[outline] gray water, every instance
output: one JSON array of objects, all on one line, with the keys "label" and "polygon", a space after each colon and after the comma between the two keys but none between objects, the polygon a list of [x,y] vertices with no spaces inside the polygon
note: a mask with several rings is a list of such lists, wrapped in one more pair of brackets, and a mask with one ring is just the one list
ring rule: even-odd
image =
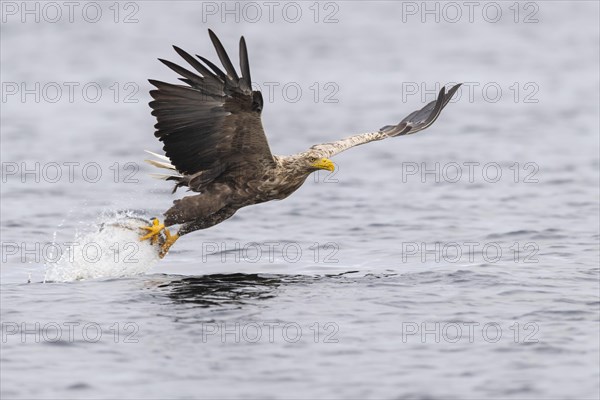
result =
[{"label": "gray water", "polygon": [[[423,398],[598,399],[600,389],[599,286],[599,7],[597,2],[477,3],[471,18],[466,4],[426,3],[435,14],[426,14],[421,2],[380,2],[278,3],[270,17],[268,5],[259,1],[244,9],[242,3],[137,1],[126,3],[99,3],[100,18],[94,5],[79,2],[70,21],[68,8],[57,2],[60,12],[31,1],[32,14],[22,14],[22,2],[4,2],[1,29],[2,145],[1,398]],[[176,75],[157,61],[158,57],[177,60],[172,44],[216,60],[205,29],[215,29],[234,59],[240,34],[248,41],[253,80],[265,95],[263,122],[274,154],[291,154],[309,146],[392,124],[435,97],[436,85],[467,82],[433,127],[417,135],[368,144],[336,156],[336,175],[317,174],[289,199],[246,208],[219,226],[185,236],[159,263],[103,241],[101,249],[132,260],[116,269],[98,262],[96,276],[63,262],[60,275],[50,275],[71,243],[91,234],[115,212],[132,209],[148,217],[159,215],[172,204],[171,185],[151,178],[143,150],[162,151],[152,132],[147,77],[173,82]]]}]

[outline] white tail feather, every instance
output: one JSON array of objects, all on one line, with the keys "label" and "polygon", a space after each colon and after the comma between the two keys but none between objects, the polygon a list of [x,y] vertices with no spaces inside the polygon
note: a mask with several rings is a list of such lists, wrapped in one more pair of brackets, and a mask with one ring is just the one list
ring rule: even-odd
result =
[{"label": "white tail feather", "polygon": [[151,151],[146,150],[144,151],[156,157],[157,158],[170,163],[171,162],[169,158],[163,155],[158,154]]},{"label": "white tail feather", "polygon": [[[146,150],[146,152],[163,161],[151,160],[146,159],[145,161],[150,164],[156,167],[166,169],[173,171],[177,171],[176,167],[172,165],[169,158],[165,156],[157,154],[153,152]],[[171,179],[175,180],[179,182],[183,176],[178,174],[173,175],[165,174],[152,173],[149,175],[156,179],[163,180],[167,180]],[[177,186],[174,187],[177,188]]]},{"label": "white tail feather", "polygon": [[172,165],[168,163],[163,162],[154,160],[143,160],[146,162],[156,167],[161,168],[172,170],[176,170],[176,168]]},{"label": "white tail feather", "polygon": [[163,161],[151,160],[144,160],[148,163],[156,167],[161,168],[173,170],[177,170],[176,169],[171,163],[169,158],[165,156],[160,155],[147,150],[144,150],[148,153],[154,156],[160,160],[162,160]]}]

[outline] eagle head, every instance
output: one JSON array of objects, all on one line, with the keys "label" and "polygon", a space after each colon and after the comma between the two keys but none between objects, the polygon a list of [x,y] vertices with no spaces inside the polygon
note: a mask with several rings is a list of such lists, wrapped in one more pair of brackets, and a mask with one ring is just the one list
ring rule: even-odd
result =
[{"label": "eagle head", "polygon": [[303,158],[303,162],[308,170],[312,172],[319,170],[327,170],[333,172],[335,168],[334,163],[330,159],[321,157],[315,154],[311,154],[309,153]]}]

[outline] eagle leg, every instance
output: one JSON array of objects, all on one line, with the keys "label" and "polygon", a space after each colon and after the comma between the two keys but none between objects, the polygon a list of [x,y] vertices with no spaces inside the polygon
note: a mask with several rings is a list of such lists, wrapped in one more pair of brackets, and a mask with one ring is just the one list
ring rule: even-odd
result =
[{"label": "eagle leg", "polygon": [[164,228],[165,238],[165,242],[161,245],[161,249],[159,253],[159,257],[162,259],[168,252],[170,248],[180,236],[180,235],[176,233],[172,235],[171,234],[169,230],[170,229]]}]

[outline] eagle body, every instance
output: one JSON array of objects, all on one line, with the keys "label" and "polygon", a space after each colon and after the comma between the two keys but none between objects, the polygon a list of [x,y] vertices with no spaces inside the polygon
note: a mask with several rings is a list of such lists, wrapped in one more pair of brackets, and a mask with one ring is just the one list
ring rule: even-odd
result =
[{"label": "eagle body", "polygon": [[[188,232],[189,229],[200,224],[205,229],[218,223],[230,217],[240,208],[273,200],[283,200],[300,188],[310,174],[318,169],[304,162],[304,156],[300,154],[292,156],[273,156],[274,164],[255,169],[234,168],[231,172],[222,175],[207,185],[203,186],[200,194],[185,197],[179,200],[175,200],[174,204],[165,214],[165,226],[184,224],[180,230],[180,235]],[[181,182],[187,182],[187,177],[183,176]],[[211,217],[219,214],[219,218]]]},{"label": "eagle body", "polygon": [[415,133],[430,126],[438,117],[460,86],[455,84],[448,92],[443,87],[436,100],[409,115],[397,124],[385,126],[377,131],[354,135],[338,141],[316,145],[301,153],[289,156],[277,156],[272,154],[260,119],[264,104],[261,92],[252,90],[247,48],[243,36],[239,42],[240,76],[236,71],[219,39],[209,29],[209,35],[224,70],[202,56],[193,56],[174,45],[175,51],[186,61],[193,71],[166,60],[159,60],[180,75],[182,85],[149,80],[157,88],[149,92],[154,99],[149,103],[157,120],[155,136],[163,143],[164,156],[152,153],[158,160],[146,160],[153,165],[168,170],[169,174],[158,177],[175,182],[174,192],[180,187],[186,187],[197,194],[181,198],[166,212],[164,225],[144,228],[150,232],[144,239],[157,235],[159,230],[174,225],[182,225],[165,250],[180,236],[199,229],[206,229],[231,217],[240,208],[273,200],[285,199],[297,190],[311,173],[321,169],[333,171],[334,165],[329,158],[350,148],[374,141]]}]

